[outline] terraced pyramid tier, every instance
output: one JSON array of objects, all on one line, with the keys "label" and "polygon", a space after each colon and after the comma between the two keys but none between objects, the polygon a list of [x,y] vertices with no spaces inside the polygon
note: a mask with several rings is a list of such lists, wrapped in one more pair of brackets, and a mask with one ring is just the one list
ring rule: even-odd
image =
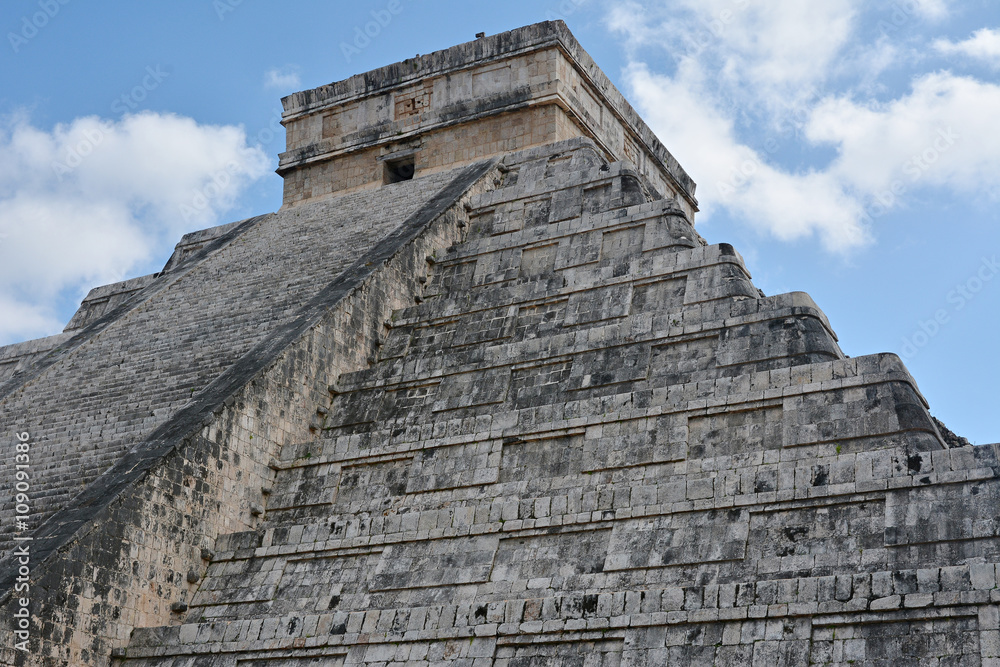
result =
[{"label": "terraced pyramid tier", "polygon": [[622,163],[607,164],[590,141],[574,140],[507,156],[502,186],[474,197],[466,209],[465,241],[427,258],[419,304],[392,313],[369,368],[341,375],[316,411],[313,440],[284,448],[266,489],[266,512],[258,529],[222,537],[181,625],[137,630],[123,664],[138,666],[479,665],[985,665],[997,654],[998,467],[994,448],[947,449],[910,375],[894,355],[845,358],[823,313],[803,292],[767,297],[754,287],[739,255],[728,245],[706,245],[680,210]]}]

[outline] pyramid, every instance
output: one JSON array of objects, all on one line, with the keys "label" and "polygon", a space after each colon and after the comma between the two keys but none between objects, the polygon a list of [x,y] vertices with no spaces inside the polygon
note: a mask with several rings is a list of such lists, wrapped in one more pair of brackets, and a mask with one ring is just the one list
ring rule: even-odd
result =
[{"label": "pyramid", "polygon": [[[1000,666],[998,447],[971,447],[936,421],[903,363],[890,353],[848,359],[820,308],[803,292],[765,297],[732,245],[708,245],[692,226],[697,207],[694,183],[560,22],[548,22],[477,40],[284,99],[288,149],[279,160],[286,196],[279,212],[186,235],[161,273],[93,290],[62,335],[0,349],[0,418],[4,433],[27,433],[31,459],[31,525],[18,529],[13,456],[4,461],[2,513],[3,664],[153,667],[461,666],[845,665]],[[30,548],[29,629],[18,635],[18,552]]]}]

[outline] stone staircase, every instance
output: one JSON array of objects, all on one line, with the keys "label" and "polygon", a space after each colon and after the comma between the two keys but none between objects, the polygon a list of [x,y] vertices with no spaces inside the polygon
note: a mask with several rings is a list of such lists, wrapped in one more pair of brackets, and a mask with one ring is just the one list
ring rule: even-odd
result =
[{"label": "stone staircase", "polygon": [[[998,477],[993,448],[946,448],[911,377],[894,355],[845,358],[822,311],[802,292],[766,297],[754,287],[739,255],[729,245],[706,245],[674,202],[661,198],[624,163],[605,163],[589,142],[577,141],[522,152],[505,159],[503,186],[472,201],[466,241],[428,259],[420,303],[392,314],[370,368],[339,377],[326,404],[317,406],[314,441],[284,447],[271,485],[262,489],[258,529],[219,537],[193,598],[183,601],[174,626],[138,629],[119,663],[135,667],[298,667],[308,665],[720,665],[881,664],[879,654],[941,658],[935,665],[980,665],[991,649],[999,541],[993,514],[998,487],[977,482]],[[957,505],[977,526],[918,520]],[[970,484],[983,492],[935,496],[936,485]],[[916,631],[925,645],[914,648],[906,638]]]}]

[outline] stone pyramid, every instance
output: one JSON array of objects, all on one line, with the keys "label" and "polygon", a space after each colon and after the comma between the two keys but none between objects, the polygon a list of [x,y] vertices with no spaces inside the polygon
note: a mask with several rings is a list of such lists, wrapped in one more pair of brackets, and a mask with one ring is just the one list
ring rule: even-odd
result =
[{"label": "stone pyramid", "polygon": [[[280,212],[186,236],[162,273],[93,291],[63,335],[1,349],[0,419],[6,431],[31,434],[35,498],[28,652],[17,650],[15,632],[3,631],[6,664],[126,665],[130,667],[483,666],[756,665],[1000,665],[998,464],[996,446],[969,447],[937,423],[902,362],[892,354],[846,358],[824,314],[805,293],[764,296],[731,245],[707,245],[694,229],[695,185],[558,21],[485,38],[284,99],[289,148],[281,159],[286,201]],[[15,506],[3,507],[4,592],[17,581]],[[13,619],[19,599],[7,592],[2,612]],[[14,488],[13,471],[5,464],[4,492]]]}]

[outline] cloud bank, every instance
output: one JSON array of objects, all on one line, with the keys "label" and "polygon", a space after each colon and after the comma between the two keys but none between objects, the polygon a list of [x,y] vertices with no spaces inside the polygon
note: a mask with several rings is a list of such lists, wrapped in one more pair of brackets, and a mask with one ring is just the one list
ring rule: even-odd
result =
[{"label": "cloud bank", "polygon": [[980,61],[995,68],[1000,68],[1000,29],[989,29],[985,28],[975,32],[969,39],[959,42],[955,42],[945,39],[939,39],[934,41],[933,45],[936,50],[947,55],[957,54],[971,59]]},{"label": "cloud bank", "polygon": [[[983,28],[968,40],[956,43],[923,35],[949,17],[950,5],[942,0],[908,0],[895,10],[902,18],[882,14],[860,0],[831,0],[817,4],[793,0],[753,3],[748,0],[635,0],[609,8],[606,21],[630,51],[630,63],[624,73],[630,95],[643,116],[698,183],[703,221],[722,211],[782,241],[817,236],[828,250],[842,254],[873,240],[879,217],[906,204],[908,195],[939,188],[950,194],[994,198],[1000,193],[1000,135],[990,129],[1000,115],[1000,87],[993,81],[945,70],[922,69],[913,44],[922,42],[931,51],[997,63],[1000,52],[1000,32]],[[882,80],[884,72],[908,74],[908,85],[891,87]],[[872,27],[894,24],[894,31],[880,33]],[[911,22],[905,35],[899,22]]]}]

